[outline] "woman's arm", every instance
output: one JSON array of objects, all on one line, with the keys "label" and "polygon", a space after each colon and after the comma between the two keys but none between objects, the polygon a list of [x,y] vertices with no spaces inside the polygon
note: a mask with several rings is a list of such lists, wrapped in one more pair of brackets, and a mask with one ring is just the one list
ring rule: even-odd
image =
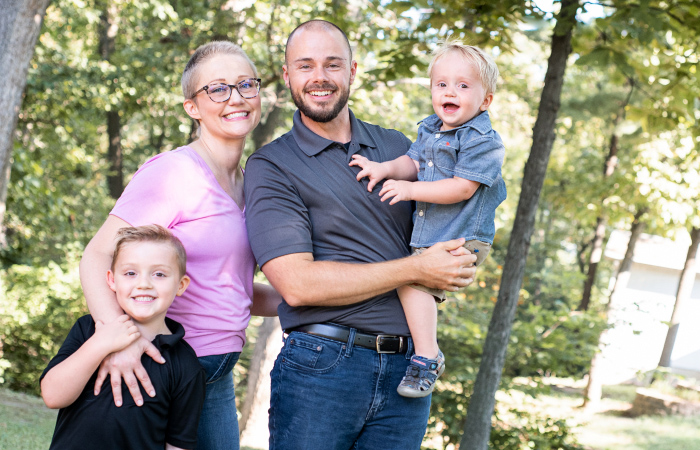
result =
[{"label": "woman's arm", "polygon": [[260,283],[254,283],[254,287],[253,304],[251,310],[252,315],[267,317],[272,317],[277,316],[277,308],[282,300],[281,296],[271,285]]},{"label": "woman's arm", "polygon": [[[89,310],[95,321],[110,322],[124,313],[119,306],[114,293],[107,284],[106,275],[110,267],[118,230],[132,225],[111,214],[87,246],[80,263],[80,279]],[[144,403],[139,387],[139,382],[152,398],[156,395],[155,391],[146,371],[141,363],[141,355],[145,352],[157,362],[164,363],[162,356],[155,346],[142,337],[126,348],[105,358],[100,367],[95,385],[95,394],[99,394],[103,381],[110,375],[115,404],[120,407],[122,403],[121,383],[123,378],[136,404],[140,406]]]}]

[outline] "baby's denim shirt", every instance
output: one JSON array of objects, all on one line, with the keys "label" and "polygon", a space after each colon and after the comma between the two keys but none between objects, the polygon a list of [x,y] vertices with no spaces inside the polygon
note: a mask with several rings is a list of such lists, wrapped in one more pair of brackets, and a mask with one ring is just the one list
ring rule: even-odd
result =
[{"label": "baby's denim shirt", "polygon": [[492,129],[488,112],[484,111],[460,127],[451,130],[441,131],[442,121],[435,114],[428,117],[420,123],[417,138],[406,154],[419,163],[418,181],[434,181],[451,178],[455,176],[482,183],[469,200],[453,204],[436,204],[416,201],[416,210],[414,214],[414,227],[410,245],[415,248],[427,247],[439,242],[463,237],[467,240],[475,239],[492,244],[495,233],[495,209],[506,199],[506,187],[501,175],[501,167],[504,159],[505,149],[501,139],[497,132]]}]

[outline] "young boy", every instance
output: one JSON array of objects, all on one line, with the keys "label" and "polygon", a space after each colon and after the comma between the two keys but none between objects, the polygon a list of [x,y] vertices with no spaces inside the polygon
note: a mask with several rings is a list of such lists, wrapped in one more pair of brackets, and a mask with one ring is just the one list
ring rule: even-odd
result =
[{"label": "young boy", "polygon": [[[41,377],[42,396],[47,406],[60,409],[50,449],[171,449],[192,448],[196,447],[197,427],[204,399],[205,375],[192,348],[184,340],[184,327],[165,316],[176,295],[184,293],[191,279],[185,274],[186,254],[181,242],[163,227],[156,225],[134,227],[122,228],[119,232],[111,268],[107,273],[107,280],[125,314],[111,323],[94,322],[90,315],[82,316],[73,327],[58,353],[51,361]],[[160,365],[144,354],[142,362],[158,394],[153,398],[144,394],[145,403],[139,408],[129,396],[124,396],[125,404],[115,406],[109,383],[96,397],[93,392],[97,369],[106,356],[127,346],[142,335],[152,341],[164,357],[165,363]]]},{"label": "young boy", "polygon": [[[465,237],[465,247],[477,256],[476,266],[482,263],[489,252],[495,232],[495,209],[506,197],[506,189],[500,173],[505,151],[500,137],[492,128],[487,110],[493,100],[498,74],[498,67],[482,49],[452,41],[437,49],[428,70],[431,83],[432,105],[436,113],[420,122],[417,139],[406,155],[384,163],[373,162],[360,155],[354,155],[350,164],[362,168],[356,178],[369,177],[369,192],[381,180],[386,179],[379,193],[383,202],[391,198],[390,204],[412,200],[417,202],[414,217],[414,228],[410,244],[415,254],[438,242]],[[445,298],[445,292],[416,285],[401,287],[398,291],[415,346],[415,354],[398,389],[399,394],[406,397],[424,397],[432,392],[436,380],[444,370],[444,357],[437,344],[436,331],[437,310],[434,299],[441,303]]]}]

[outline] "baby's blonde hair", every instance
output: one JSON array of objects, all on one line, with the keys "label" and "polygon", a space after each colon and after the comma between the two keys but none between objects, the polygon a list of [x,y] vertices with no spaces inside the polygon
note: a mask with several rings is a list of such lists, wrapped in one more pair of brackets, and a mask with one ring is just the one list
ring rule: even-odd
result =
[{"label": "baby's blonde hair", "polygon": [[499,72],[497,65],[491,57],[483,50],[477,47],[463,44],[462,42],[455,40],[447,40],[438,47],[433,53],[433,58],[428,69],[428,74],[431,80],[433,67],[436,61],[447,54],[454,52],[458,53],[471,63],[477,67],[480,79],[487,94],[491,93],[495,93]]}]

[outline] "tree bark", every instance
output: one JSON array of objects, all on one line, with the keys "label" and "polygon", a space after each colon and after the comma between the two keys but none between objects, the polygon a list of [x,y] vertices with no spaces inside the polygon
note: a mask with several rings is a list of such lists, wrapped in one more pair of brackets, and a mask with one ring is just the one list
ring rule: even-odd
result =
[{"label": "tree bark", "polygon": [[[613,288],[606,309],[606,316],[609,314],[618,297],[620,292],[626,288],[631,274],[630,270],[636,245],[643,231],[645,224],[640,220],[642,216],[647,210],[641,208],[636,214],[630,230],[630,236],[624,258],[620,264]],[[599,371],[602,360],[602,352],[606,344],[607,330],[606,328],[599,337],[598,350],[592,359],[589,373],[587,386],[584,392],[584,400],[583,407],[590,409],[594,409],[599,404],[602,394],[602,383],[600,377]]]},{"label": "tree bark", "polygon": [[691,244],[688,251],[684,267],[681,274],[677,291],[676,299],[662,353],[658,366],[666,367],[670,367],[672,354],[682,315],[685,306],[690,298],[696,275],[696,261],[698,249],[700,242],[700,228],[693,228],[691,232]]},{"label": "tree bark", "polygon": [[537,118],[533,131],[533,142],[530,155],[525,166],[520,197],[509,244],[498,297],[485,341],[482,359],[467,413],[467,417],[460,445],[461,450],[487,450],[495,401],[495,395],[499,385],[512,325],[521,287],[531,236],[533,231],[538,202],[555,136],[555,127],[568,58],[571,52],[571,37],[576,24],[575,16],[579,5],[579,0],[563,0],[552,39],[551,51]]},{"label": "tree bark", "polygon": [[22,96],[26,85],[28,69],[41,28],[46,9],[51,0],[0,0],[0,41],[3,45],[0,49],[0,66],[2,70],[0,74],[0,248],[6,245],[4,221],[7,194],[11,170],[11,163],[14,141],[14,135],[22,102]]},{"label": "tree bark", "polygon": [[[123,174],[123,156],[121,138],[121,126],[118,106],[111,104],[109,109],[106,113],[108,144],[107,158],[109,167],[107,177],[107,181],[109,194],[112,198],[117,199],[121,196],[124,187]],[[105,61],[109,62],[116,48],[116,37],[118,30],[117,7],[112,3],[102,3],[99,32],[99,51],[101,58]]]},{"label": "tree bark", "polygon": [[241,419],[239,423],[241,440],[241,446],[253,448],[267,448],[269,439],[268,420],[268,412],[270,404],[270,388],[271,384],[270,373],[282,345],[282,331],[278,317],[269,317],[264,319],[263,323],[258,329],[258,335],[250,365],[247,394],[241,412]]}]

